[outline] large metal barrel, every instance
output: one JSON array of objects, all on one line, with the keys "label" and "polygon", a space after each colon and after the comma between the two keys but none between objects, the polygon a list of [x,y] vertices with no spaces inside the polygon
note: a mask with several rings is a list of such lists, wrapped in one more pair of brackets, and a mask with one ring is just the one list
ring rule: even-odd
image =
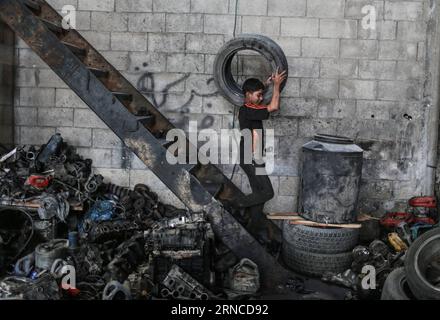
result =
[{"label": "large metal barrel", "polygon": [[303,164],[302,164],[300,205],[299,207],[300,215],[306,219],[323,223],[351,223],[356,221],[356,210],[361,178],[363,151],[360,147],[356,145],[352,139],[344,137],[317,134],[313,140],[302,146],[303,156]]}]

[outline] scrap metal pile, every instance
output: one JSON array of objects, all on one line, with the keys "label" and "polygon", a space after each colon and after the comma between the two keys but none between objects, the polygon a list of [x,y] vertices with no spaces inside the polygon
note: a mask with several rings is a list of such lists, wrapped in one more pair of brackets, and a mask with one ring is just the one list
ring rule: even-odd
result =
[{"label": "scrap metal pile", "polygon": [[[136,185],[133,190],[104,182],[104,177],[92,173],[92,161],[81,157],[56,134],[42,147],[19,147],[4,155],[0,161],[0,299],[158,299],[162,298],[183,299],[202,299],[252,296],[259,289],[258,270],[252,279],[245,279],[249,285],[240,287],[240,281],[231,270],[240,270],[243,266],[229,250],[215,239],[210,225],[203,212],[191,212],[161,203],[156,194],[143,184]],[[225,292],[230,283],[234,284],[229,291]]]}]

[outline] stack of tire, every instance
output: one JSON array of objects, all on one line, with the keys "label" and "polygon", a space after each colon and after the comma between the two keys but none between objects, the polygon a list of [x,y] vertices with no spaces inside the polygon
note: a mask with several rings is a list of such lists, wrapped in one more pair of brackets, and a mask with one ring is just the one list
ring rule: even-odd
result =
[{"label": "stack of tire", "polygon": [[440,300],[440,228],[436,228],[423,234],[412,243],[406,254],[404,267],[393,270],[388,276],[382,289],[381,300],[410,300],[414,299],[423,300]]},{"label": "stack of tire", "polygon": [[327,272],[338,273],[342,272],[350,268],[352,261],[352,249],[358,244],[359,229],[335,228],[321,228],[290,224],[289,220],[285,220],[283,226],[283,237],[282,254],[285,264],[290,268],[300,273],[311,276],[320,277]]}]

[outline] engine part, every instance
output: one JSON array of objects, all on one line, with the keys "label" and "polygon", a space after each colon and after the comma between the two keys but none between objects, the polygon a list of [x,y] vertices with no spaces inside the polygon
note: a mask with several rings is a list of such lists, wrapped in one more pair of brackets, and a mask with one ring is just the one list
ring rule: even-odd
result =
[{"label": "engine part", "polygon": [[389,248],[383,241],[379,240],[375,240],[369,244],[369,251],[370,251],[372,255],[380,255],[384,257],[388,257],[386,256],[390,253],[390,249]]},{"label": "engine part", "polygon": [[349,269],[341,273],[337,274],[333,273],[324,273],[324,274],[321,279],[322,280],[326,282],[330,282],[341,285],[356,290],[358,285],[359,281],[358,275],[350,269]]},{"label": "engine part", "polygon": [[152,272],[153,272],[151,263],[147,263],[149,264],[142,265],[138,267],[137,271],[129,275],[127,280],[129,283],[130,291],[132,295],[133,299],[139,300],[140,299],[149,299],[153,292],[155,285],[152,279]]},{"label": "engine part", "polygon": [[407,245],[411,245],[412,241],[410,228],[408,224],[406,222],[402,222],[397,225],[396,230],[400,238],[405,241]]},{"label": "engine part", "polygon": [[410,199],[409,198],[408,204],[412,207],[416,207],[433,208],[437,208],[437,204],[436,197],[434,196],[424,196],[420,197],[414,197]]},{"label": "engine part", "polygon": [[55,237],[55,233],[56,225],[54,221],[52,220],[35,220],[34,223],[34,228],[35,232],[41,239],[46,241],[46,242],[54,239]]},{"label": "engine part", "polygon": [[290,245],[300,250],[318,253],[339,253],[351,250],[357,245],[359,236],[359,229],[331,228],[319,228],[300,225],[293,225],[289,223],[289,220],[285,220],[283,224],[283,240],[287,242]]},{"label": "engine part", "polygon": [[53,263],[50,269],[50,273],[56,278],[54,279],[61,279],[63,276],[64,275],[62,271],[63,267],[68,265],[68,262],[62,259],[56,259]]},{"label": "engine part", "polygon": [[82,226],[82,230],[81,237],[86,239],[91,242],[101,242],[107,239],[112,238],[126,238],[136,231],[140,230],[140,225],[136,222],[128,220],[123,220],[109,221],[97,222],[95,223],[85,220]]},{"label": "engine part", "polygon": [[55,260],[64,258],[66,256],[68,245],[68,240],[62,239],[57,239],[38,245],[35,250],[35,264],[37,268],[41,269],[50,270],[52,265]]},{"label": "engine part", "polygon": [[102,300],[130,300],[132,299],[130,291],[126,286],[117,281],[110,281],[105,287],[102,294]]},{"label": "engine part", "polygon": [[134,192],[127,188],[118,186],[118,185],[113,184],[109,183],[111,184],[107,184],[107,192],[115,195],[120,199],[124,198],[123,197],[131,195]]},{"label": "engine part", "polygon": [[32,253],[22,258],[17,261],[14,268],[14,272],[16,276],[21,276],[26,277],[30,274],[34,267],[35,263],[35,255],[36,254]]},{"label": "engine part", "polygon": [[397,268],[390,273],[387,277],[383,286],[382,291],[381,300],[410,300],[415,299],[408,285],[404,268]]},{"label": "engine part", "polygon": [[51,156],[55,156],[59,155],[63,143],[63,139],[59,133],[57,133],[51,137],[48,143],[40,149],[39,153],[36,159],[39,163],[43,163],[43,164],[49,161],[51,157]]},{"label": "engine part", "polygon": [[408,283],[412,293],[419,299],[424,300],[432,299],[436,300],[440,300],[440,286],[436,283],[429,282],[427,272],[431,263],[438,260],[440,253],[440,228],[436,228],[425,233],[415,240],[406,253],[405,266],[405,270]]},{"label": "engine part", "polygon": [[84,187],[87,192],[92,194],[98,191],[98,189],[103,183],[104,179],[102,175],[91,175],[85,184],[85,186]]},{"label": "engine part", "polygon": [[34,280],[22,277],[7,277],[0,282],[0,299],[12,299],[35,300],[58,300],[62,297],[57,283],[51,274],[46,273]]},{"label": "engine part", "polygon": [[388,240],[389,242],[395,250],[397,252],[406,251],[408,248],[407,244],[401,239],[397,233],[389,233],[388,236]]},{"label": "engine part", "polygon": [[25,183],[25,185],[29,185],[36,189],[41,191],[42,190],[46,189],[49,185],[52,179],[52,176],[32,175],[28,177]]},{"label": "engine part", "polygon": [[[244,99],[244,94],[242,90],[235,81],[232,72],[232,62],[234,57],[239,51],[246,50],[252,50],[257,52],[270,61],[271,66],[273,70],[279,69],[288,72],[288,64],[284,53],[277,43],[265,36],[254,34],[244,34],[229,41],[219,50],[214,63],[214,80],[216,85],[220,92],[228,101],[237,106],[242,106]],[[268,88],[264,95],[264,103],[269,103],[272,95],[272,88]],[[280,90],[282,90],[286,84],[285,80],[281,85]]]},{"label": "engine part", "polygon": [[230,284],[229,286],[231,290],[253,294],[259,290],[260,286],[260,277],[257,265],[252,261],[244,257],[238,264],[229,270],[229,278]]},{"label": "engine part", "polygon": [[69,214],[70,210],[70,205],[68,201],[67,202],[68,193],[59,193],[55,195],[49,194],[43,195],[41,199],[41,205],[38,209],[38,213],[41,220],[49,220],[56,216],[62,221],[64,222]]},{"label": "engine part", "polygon": [[392,230],[397,227],[399,223],[404,222],[411,224],[414,220],[414,216],[412,213],[402,212],[390,212],[392,213],[387,213],[381,218],[380,223],[382,226],[388,229]]},{"label": "engine part", "polygon": [[171,296],[176,299],[182,298],[202,300],[207,300],[211,297],[213,297],[213,294],[178,266],[174,264],[171,269],[167,275],[162,283],[167,290],[161,290],[162,295],[165,293],[167,297]]}]

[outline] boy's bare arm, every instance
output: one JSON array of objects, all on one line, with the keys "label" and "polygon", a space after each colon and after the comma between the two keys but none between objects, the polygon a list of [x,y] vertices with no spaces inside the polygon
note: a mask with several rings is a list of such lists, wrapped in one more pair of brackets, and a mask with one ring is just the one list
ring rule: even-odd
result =
[{"label": "boy's bare arm", "polygon": [[268,112],[273,112],[279,110],[280,92],[280,88],[281,84],[286,78],[286,71],[284,71],[280,73],[278,69],[278,67],[276,71],[271,77],[269,81],[273,81],[273,92],[272,99],[270,103],[267,107]]}]

